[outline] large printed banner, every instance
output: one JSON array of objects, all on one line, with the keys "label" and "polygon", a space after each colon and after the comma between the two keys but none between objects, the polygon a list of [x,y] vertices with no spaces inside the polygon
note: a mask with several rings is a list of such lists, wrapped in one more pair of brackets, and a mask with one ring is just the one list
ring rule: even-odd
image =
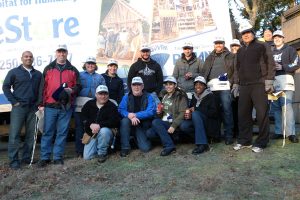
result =
[{"label": "large printed banner", "polygon": [[[88,56],[96,56],[99,68],[98,73],[104,72],[109,59],[116,59],[119,63],[118,75],[125,80],[130,66],[139,57],[141,44],[148,43],[152,49],[152,56],[162,67],[164,75],[171,75],[173,70],[175,61],[182,55],[182,45],[186,42],[192,42],[197,56],[204,61],[206,57],[213,47],[213,39],[217,36],[225,37],[227,47],[232,36],[227,0],[136,0],[6,0],[0,0],[0,87],[0,104],[9,104],[2,92],[2,84],[6,74],[11,69],[20,65],[20,58],[23,51],[28,50],[32,51],[35,59],[34,67],[42,72],[47,64],[55,59],[55,49],[58,44],[67,44],[69,51],[69,59],[81,72],[84,60]],[[0,106],[0,113],[9,110]]]}]

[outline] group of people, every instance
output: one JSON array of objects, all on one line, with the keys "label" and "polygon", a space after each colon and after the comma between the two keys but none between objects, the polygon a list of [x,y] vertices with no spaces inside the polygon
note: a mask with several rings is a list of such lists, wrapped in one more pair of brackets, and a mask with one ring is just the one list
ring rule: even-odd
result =
[{"label": "group of people", "polygon": [[[13,169],[19,169],[22,164],[30,164],[34,139],[35,125],[35,114],[37,110],[44,112],[44,126],[41,141],[40,159],[38,163],[38,167],[44,167],[51,163],[53,153],[53,164],[64,165],[64,154],[71,116],[74,115],[76,128],[75,139],[75,147],[77,156],[88,160],[96,157],[99,163],[105,162],[108,157],[108,150],[118,139],[120,143],[120,157],[126,157],[130,154],[132,141],[136,143],[137,147],[143,152],[151,151],[154,139],[161,141],[162,145],[161,156],[167,156],[176,151],[175,141],[182,135],[189,135],[194,139],[195,147],[191,153],[197,155],[210,150],[209,142],[218,142],[223,138],[226,145],[232,145],[236,136],[237,142],[232,146],[235,151],[245,148],[249,148],[256,153],[263,151],[269,141],[269,107],[273,108],[275,121],[275,134],[270,137],[276,139],[287,137],[293,144],[298,142],[295,132],[295,121],[292,106],[292,101],[295,88],[293,74],[300,66],[300,62],[296,50],[284,43],[284,34],[279,29],[272,34],[272,42],[260,42],[255,36],[253,28],[248,24],[242,24],[240,28],[242,46],[240,40],[234,39],[230,45],[230,50],[225,47],[225,39],[217,36],[214,41],[214,48],[204,62],[199,59],[193,51],[193,43],[184,43],[182,56],[176,61],[172,76],[164,78],[161,66],[151,58],[151,48],[144,44],[140,49],[140,58],[130,67],[127,80],[128,91],[125,95],[123,81],[117,74],[118,64],[117,60],[110,60],[107,64],[107,71],[103,74],[98,74],[96,59],[88,56],[83,66],[83,71],[79,72],[67,59],[68,50],[66,45],[59,45],[56,51],[56,59],[45,68],[43,74],[33,68],[33,54],[29,51],[23,52],[20,66],[9,71],[3,84],[3,92],[12,105],[8,148],[9,166]],[[252,141],[253,127],[252,111],[255,107],[259,133],[254,142]],[[25,123],[25,139],[21,159],[19,159],[20,131]],[[280,95],[276,101],[268,101],[268,95],[276,92]],[[222,122],[224,130],[222,135],[221,130]],[[286,115],[281,114],[284,107]],[[282,116],[287,117],[284,121]]]}]

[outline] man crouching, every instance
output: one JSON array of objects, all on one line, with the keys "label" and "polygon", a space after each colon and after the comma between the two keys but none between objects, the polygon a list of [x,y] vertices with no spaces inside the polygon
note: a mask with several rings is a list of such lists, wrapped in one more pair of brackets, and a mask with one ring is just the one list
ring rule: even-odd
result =
[{"label": "man crouching", "polygon": [[96,89],[95,99],[89,101],[83,106],[81,114],[82,120],[84,124],[85,131],[91,138],[87,144],[85,144],[84,149],[83,158],[87,160],[96,157],[98,158],[98,162],[102,163],[105,162],[108,157],[107,151],[110,143],[113,137],[112,128],[119,128],[120,120],[117,108],[117,106],[109,100],[109,95],[107,86],[103,85],[99,85]]}]

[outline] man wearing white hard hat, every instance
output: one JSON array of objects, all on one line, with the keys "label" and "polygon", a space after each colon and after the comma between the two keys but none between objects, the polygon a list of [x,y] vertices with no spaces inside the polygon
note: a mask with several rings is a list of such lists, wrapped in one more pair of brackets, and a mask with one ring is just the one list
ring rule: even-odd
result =
[{"label": "man wearing white hard hat", "polygon": [[183,53],[181,54],[181,58],[180,58],[176,61],[175,66],[173,71],[173,75],[176,79],[179,87],[185,90],[185,92],[192,92],[193,90],[193,82],[194,78],[200,75],[202,68],[202,63],[201,61],[196,55],[193,51],[194,48],[192,43],[190,42],[185,42],[183,46],[182,45]]},{"label": "man wearing white hard hat", "polygon": [[225,46],[225,41],[223,37],[216,37],[214,40],[214,49],[205,60],[203,67],[204,78],[207,80],[207,84],[210,89],[217,98],[220,103],[221,107],[222,123],[223,121],[225,145],[233,144],[233,117],[231,103],[232,101],[230,88],[233,78],[234,68],[234,63],[235,57]]},{"label": "man wearing white hard hat", "polygon": [[[239,123],[239,133],[237,143],[233,148],[235,150],[239,150],[246,147],[251,148],[253,152],[257,153],[262,152],[269,142],[269,128],[268,105],[267,93],[271,93],[274,91],[273,86],[275,71],[275,65],[270,48],[268,47],[266,43],[259,42],[255,37],[253,27],[248,23],[242,23],[239,30],[242,35],[243,45],[237,52],[237,61],[236,70],[234,76],[234,83],[232,91],[235,97],[237,96],[239,91],[239,103],[238,107]],[[253,106],[256,110],[256,114],[259,128],[259,134],[253,144],[252,141],[253,129],[252,112]]]},{"label": "man wearing white hard hat", "polygon": [[[69,128],[69,124],[73,111],[73,107],[75,100],[75,98],[78,94],[81,88],[79,73],[77,69],[67,60],[68,52],[67,44],[60,44],[56,49],[56,59],[47,66],[45,68],[43,74],[43,80],[40,88],[43,90],[42,103],[39,108],[40,110],[44,110],[44,115],[45,119],[44,126],[44,133],[41,139],[41,159],[38,163],[39,167],[44,167],[51,162],[51,154],[53,153],[54,164],[64,165],[63,159],[65,150],[65,146]],[[53,144],[54,139],[54,146]]]},{"label": "man wearing white hard hat", "polygon": [[[272,51],[276,67],[276,71],[274,85],[275,92],[284,92],[286,96],[286,103],[284,97],[279,97],[279,99],[272,102],[271,107],[274,112],[275,126],[275,134],[271,137],[274,139],[278,139],[283,138],[283,134],[285,131],[285,134],[292,143],[298,143],[299,141],[295,134],[295,121],[293,107],[292,105],[295,88],[295,85],[293,76],[296,70],[300,68],[300,59],[298,55],[296,50],[292,47],[284,43],[284,33],[280,30],[278,30],[273,33],[273,38],[275,46]],[[286,125],[281,117],[285,115],[286,119]],[[284,106],[286,109],[284,112]]]},{"label": "man wearing white hard hat", "polygon": [[152,96],[148,92],[144,91],[144,83],[142,77],[134,77],[131,81],[131,91],[123,97],[118,109],[119,112],[122,118],[120,127],[121,149],[120,156],[125,157],[129,155],[131,149],[130,142],[130,137],[131,135],[135,137],[139,148],[142,152],[148,152],[151,148],[151,144],[149,140],[146,136],[146,130],[150,128],[152,120],[154,117],[156,108],[154,100]]},{"label": "man wearing white hard hat", "polygon": [[118,61],[113,59],[110,59],[107,64],[107,71],[101,75],[105,78],[106,86],[107,86],[109,90],[109,98],[115,100],[118,104],[120,103],[122,98],[124,95],[124,87],[123,80],[119,77],[117,73],[118,67]]},{"label": "man wearing white hard hat", "polygon": [[159,103],[158,95],[160,92],[163,86],[163,73],[160,65],[154,60],[150,57],[151,53],[151,49],[149,45],[147,44],[143,44],[140,49],[140,53],[141,55],[136,62],[132,64],[130,68],[128,73],[127,84],[129,90],[130,90],[131,82],[132,78],[137,76],[141,77],[144,83],[144,90],[152,95],[157,105],[157,103]]},{"label": "man wearing white hard hat", "polygon": [[192,154],[197,155],[205,152],[209,150],[208,141],[218,141],[220,138],[220,124],[219,111],[218,104],[214,96],[211,91],[207,88],[207,84],[205,78],[201,76],[197,76],[194,81],[194,92],[190,103],[189,108],[191,115],[185,114],[185,120],[180,124],[180,129],[186,133],[191,133],[194,135],[196,147],[192,152]]},{"label": "man wearing white hard hat", "polygon": [[97,65],[96,58],[92,56],[88,56],[85,60],[82,69],[85,71],[81,71],[80,74],[79,73],[82,88],[77,97],[75,103],[75,110],[74,114],[75,124],[75,148],[77,156],[77,157],[81,157],[83,156],[83,152],[84,146],[81,141],[82,137],[83,137],[84,129],[82,121],[80,116],[81,110],[84,104],[89,100],[93,98],[94,98],[97,86],[106,84],[104,79],[102,75],[101,75],[96,72],[98,68]]},{"label": "man wearing white hard hat", "polygon": [[90,100],[83,106],[81,113],[82,120],[84,124],[85,133],[91,137],[89,140],[81,140],[85,143],[84,148],[83,159],[89,160],[93,158],[97,158],[99,163],[105,162],[108,157],[108,149],[113,137],[112,128],[118,128],[120,123],[120,119],[118,111],[116,105],[109,100],[109,92],[107,86],[103,85],[100,85],[96,88],[94,96],[97,98]]}]

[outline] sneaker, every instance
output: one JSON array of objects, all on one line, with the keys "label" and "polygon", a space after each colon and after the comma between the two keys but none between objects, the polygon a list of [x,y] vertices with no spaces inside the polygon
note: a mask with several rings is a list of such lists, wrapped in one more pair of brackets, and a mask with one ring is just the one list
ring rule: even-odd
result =
[{"label": "sneaker", "polygon": [[252,147],[252,151],[256,153],[259,153],[263,151],[263,149],[259,147]]},{"label": "sneaker", "polygon": [[107,154],[103,155],[98,155],[97,159],[98,157],[98,162],[100,163],[104,163],[107,159],[108,158]]},{"label": "sneaker", "polygon": [[40,169],[41,168],[45,167],[52,162],[50,161],[52,160],[40,160],[37,165]]},{"label": "sneaker", "polygon": [[270,139],[283,139],[283,135],[281,134],[274,134],[270,136]]},{"label": "sneaker", "polygon": [[65,162],[61,159],[54,160],[54,163],[52,164],[57,165],[63,165],[64,163]]},{"label": "sneaker", "polygon": [[209,148],[210,150],[209,145],[205,144],[200,144],[202,145],[197,145],[197,146],[192,152],[193,155],[197,155],[205,152],[209,150]]},{"label": "sneaker", "polygon": [[176,152],[176,148],[169,148],[167,149],[163,149],[160,154],[160,156],[167,156],[171,154],[172,152]]},{"label": "sneaker", "polygon": [[288,139],[293,143],[298,143],[299,141],[299,139],[295,136],[297,135],[291,135],[287,137],[289,138]]},{"label": "sneaker", "polygon": [[128,149],[123,149],[122,151],[121,149],[120,156],[123,157],[127,157],[129,154],[130,150]]},{"label": "sneaker", "polygon": [[245,148],[250,148],[253,146],[251,145],[247,145],[237,144],[233,146],[233,149],[237,151]]}]

